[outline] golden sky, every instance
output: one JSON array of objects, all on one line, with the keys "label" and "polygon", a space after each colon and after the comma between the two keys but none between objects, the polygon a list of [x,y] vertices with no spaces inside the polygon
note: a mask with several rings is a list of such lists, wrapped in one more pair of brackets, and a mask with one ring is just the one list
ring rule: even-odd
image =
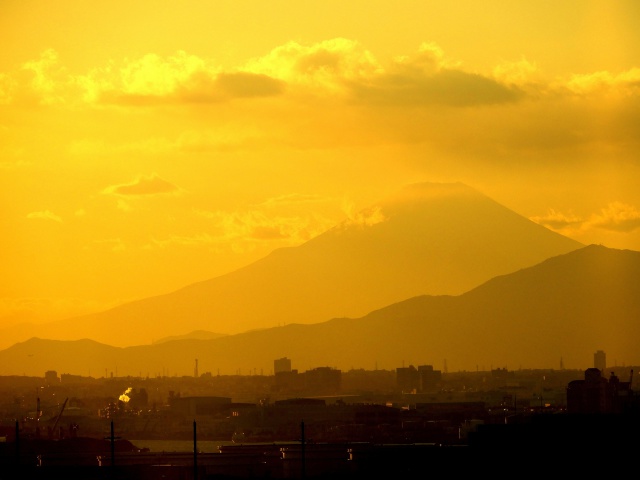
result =
[{"label": "golden sky", "polygon": [[297,245],[412,182],[463,182],[518,213],[581,242],[640,251],[640,1],[497,1],[333,1],[160,1],[2,0],[0,7],[0,255],[0,322],[3,327],[25,320],[42,321],[102,310],[126,301],[163,293],[246,266],[278,247]]}]

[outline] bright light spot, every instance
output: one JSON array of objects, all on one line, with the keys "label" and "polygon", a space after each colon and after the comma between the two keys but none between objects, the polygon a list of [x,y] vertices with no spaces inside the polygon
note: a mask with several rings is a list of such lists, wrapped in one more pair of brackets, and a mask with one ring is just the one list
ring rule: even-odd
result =
[{"label": "bright light spot", "polygon": [[124,393],[120,395],[119,400],[126,403],[130,400],[130,397],[127,395],[131,392],[132,388],[130,387],[126,389]]}]

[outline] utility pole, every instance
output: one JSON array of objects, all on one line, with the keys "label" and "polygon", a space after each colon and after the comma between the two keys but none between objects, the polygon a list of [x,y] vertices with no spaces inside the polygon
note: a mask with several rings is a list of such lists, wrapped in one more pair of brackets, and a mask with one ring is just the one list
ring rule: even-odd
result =
[{"label": "utility pole", "polygon": [[[110,425],[110,436],[108,437],[110,441],[111,451],[111,464],[112,470],[115,466],[115,440],[121,438],[119,437],[115,437],[114,432],[114,424],[113,420],[111,420]],[[106,436],[105,439],[107,439]]]},{"label": "utility pole", "polygon": [[20,435],[19,420],[15,420],[15,449],[16,461],[16,465],[20,465]]},{"label": "utility pole", "polygon": [[197,455],[198,450],[197,449],[197,435],[196,422],[194,418],[193,425],[193,469],[194,467],[193,476],[193,480],[197,480],[198,476]]},{"label": "utility pole", "polygon": [[110,435],[111,455],[111,466],[114,467],[115,465],[115,445],[114,428],[114,424],[113,420],[111,420],[110,425]]},{"label": "utility pole", "polygon": [[305,463],[305,436],[304,421],[301,421],[301,478],[304,479],[305,477],[305,472],[306,468]]}]

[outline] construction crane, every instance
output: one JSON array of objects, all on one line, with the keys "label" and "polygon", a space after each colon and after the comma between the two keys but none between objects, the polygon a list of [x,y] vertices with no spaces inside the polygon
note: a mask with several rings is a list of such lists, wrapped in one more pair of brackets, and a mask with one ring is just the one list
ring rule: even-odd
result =
[{"label": "construction crane", "polygon": [[57,417],[54,425],[52,431],[55,433],[57,426],[68,401],[68,397],[67,397],[64,402],[60,411]]}]

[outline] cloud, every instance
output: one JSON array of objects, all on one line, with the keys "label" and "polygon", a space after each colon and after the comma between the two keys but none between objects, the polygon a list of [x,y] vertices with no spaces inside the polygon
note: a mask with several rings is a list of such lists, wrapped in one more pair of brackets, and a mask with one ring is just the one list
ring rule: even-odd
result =
[{"label": "cloud", "polygon": [[356,210],[355,204],[346,200],[343,203],[343,210],[347,217],[347,220],[343,222],[341,226],[344,228],[351,226],[357,226],[368,227],[386,221],[387,219],[382,211],[381,207],[377,206],[365,209]]},{"label": "cloud", "polygon": [[307,47],[292,42],[274,49],[266,56],[251,60],[245,65],[230,71],[222,71],[217,65],[196,56],[180,51],[176,55],[167,57],[151,54],[135,60],[125,60],[120,68],[112,65],[92,70],[89,74],[77,77],[74,82],[84,90],[84,99],[89,103],[140,106],[187,103],[216,103],[237,98],[256,98],[277,96],[283,94],[288,85],[302,85],[323,91],[341,88],[345,79],[352,79],[379,68],[372,55],[364,50],[355,42],[344,39],[333,39]]},{"label": "cloud", "polygon": [[511,103],[521,99],[525,94],[511,82],[503,83],[496,79],[473,73],[464,72],[458,63],[446,58],[441,48],[436,43],[423,43],[415,55],[398,57],[385,71],[380,70],[365,82],[352,85],[354,96],[361,101],[389,105],[421,106],[434,105],[444,105],[457,107]]},{"label": "cloud", "polygon": [[289,239],[297,239],[299,232],[305,228],[306,222],[302,221],[299,217],[280,217],[282,216],[271,217],[258,210],[251,210],[244,212],[215,212],[213,216],[216,220],[216,225],[224,231],[224,236],[229,240],[236,240],[240,239],[249,240],[258,240],[258,241],[288,238]]},{"label": "cloud", "polygon": [[115,104],[135,106],[144,106],[160,104],[199,103],[215,103],[234,98],[263,97],[278,95],[283,92],[284,84],[280,80],[271,78],[264,74],[241,71],[231,72],[222,72],[214,65],[196,56],[180,51],[174,56],[165,58],[150,54],[136,60],[126,62],[120,69],[109,68],[93,70],[90,74],[78,79],[78,84],[84,88],[86,101],[105,104]]},{"label": "cloud", "polygon": [[415,55],[398,57],[386,68],[377,61],[374,56],[357,42],[342,38],[338,38],[306,47],[293,42],[274,49],[266,56],[248,63],[247,68],[286,81],[291,88],[298,91],[302,85],[319,94],[331,92],[346,95],[363,103],[371,102],[390,105],[474,105],[513,102],[522,97],[523,93],[515,87],[504,85],[493,79],[476,74],[463,72],[457,63],[446,59],[441,48],[433,43],[423,43]]},{"label": "cloud", "polygon": [[238,72],[236,73],[222,73],[217,76],[215,84],[218,88],[232,97],[240,98],[249,97],[260,97],[277,95],[283,92],[284,84],[282,81],[272,78],[262,74],[256,74],[245,72]]},{"label": "cloud", "polygon": [[313,203],[324,202],[328,200],[326,197],[310,194],[299,194],[296,193],[292,194],[288,194],[270,198],[260,204],[269,207],[279,207],[285,205],[295,205]]},{"label": "cloud", "polygon": [[84,90],[84,98],[87,102],[144,105],[175,99],[176,93],[181,91],[188,85],[196,86],[200,85],[206,88],[209,77],[207,66],[203,60],[196,56],[187,54],[183,51],[179,51],[176,55],[164,58],[155,54],[148,54],[139,59],[131,60],[125,59],[122,66],[118,68],[112,64],[105,67],[92,70],[88,75],[78,77],[77,82]]},{"label": "cloud", "polygon": [[104,193],[126,196],[139,196],[178,193],[180,190],[178,187],[171,183],[162,179],[156,173],[149,176],[139,176],[134,182],[127,184],[123,184],[110,186],[105,189]]},{"label": "cloud", "polygon": [[362,47],[358,42],[343,38],[336,38],[307,46],[291,41],[284,45],[274,48],[268,55],[249,61],[246,66],[245,70],[264,74],[285,81],[289,86],[304,87],[318,89],[324,93],[331,92],[337,93],[344,90],[346,86],[345,81],[355,81],[359,79],[366,79],[380,71],[381,67],[373,55]]},{"label": "cloud", "polygon": [[471,74],[456,70],[443,70],[431,75],[418,74],[410,75],[384,75],[377,79],[370,85],[363,85],[354,87],[354,92],[360,101],[391,105],[416,106],[439,105],[460,107],[467,106],[490,105],[504,103],[511,103],[523,98],[524,94],[520,90],[505,86],[492,79],[476,74]]},{"label": "cloud", "polygon": [[39,211],[28,213],[26,217],[30,219],[40,219],[51,220],[57,222],[62,222],[62,218],[48,210]]},{"label": "cloud", "polygon": [[590,230],[599,229],[616,232],[629,233],[640,228],[640,210],[633,206],[620,202],[612,202],[598,212],[590,215],[587,219],[575,215],[571,213],[566,214],[552,209],[550,209],[547,215],[529,217],[532,221],[558,232],[569,235],[580,235]]},{"label": "cloud", "polygon": [[[196,210],[196,214],[210,220],[212,229],[217,233],[209,237],[213,243],[234,243],[238,249],[256,242],[274,242],[295,245],[314,237],[325,231],[334,224],[333,220],[327,219],[307,210],[303,212],[292,210],[289,215],[272,215],[268,212],[263,211],[263,207],[269,208],[275,205],[272,198],[250,210],[233,212]],[[300,200],[306,197],[293,195],[280,197],[281,205],[301,205]],[[297,203],[285,202],[284,197],[299,199]]]},{"label": "cloud", "polygon": [[572,75],[569,80],[563,84],[570,92],[580,95],[592,95],[598,93],[610,94],[611,93],[617,93],[625,96],[630,95],[637,95],[640,91],[640,68],[634,68],[616,75],[606,71],[602,71],[585,74]]},{"label": "cloud", "polygon": [[360,101],[380,103],[390,105],[424,106],[431,105],[466,106],[511,103],[523,98],[524,92],[509,83],[502,83],[496,79],[473,73],[464,72],[457,62],[446,59],[443,50],[435,43],[423,43],[415,56],[398,57],[390,67],[369,78],[369,82],[353,85],[353,93]]},{"label": "cloud", "polygon": [[583,219],[571,213],[566,214],[552,209],[544,216],[533,216],[529,218],[534,222],[547,227],[553,230],[561,230],[582,225]]},{"label": "cloud", "polygon": [[524,58],[523,58],[518,61],[512,62],[503,62],[493,68],[493,77],[502,84],[509,85],[516,85],[521,86],[533,83],[537,83],[540,79],[538,67],[535,63],[531,62]]},{"label": "cloud", "polygon": [[383,65],[357,41],[343,38],[335,38],[306,46],[293,41],[273,49],[267,55],[253,59],[227,72],[211,61],[182,51],[168,57],[150,53],[138,59],[125,59],[96,68],[84,75],[70,75],[60,64],[57,52],[51,49],[44,51],[40,58],[23,64],[23,71],[32,75],[27,83],[13,73],[0,73],[0,103],[8,103],[19,97],[16,90],[28,88],[45,104],[86,102],[87,104],[145,106],[168,104],[217,103],[238,98],[258,98],[301,94],[324,97],[331,95],[361,104],[408,106],[477,106],[515,103],[527,97],[556,99],[563,96],[605,94],[636,95],[640,86],[640,69],[636,67],[616,75],[606,71],[575,75],[567,79],[543,80],[536,64],[524,58],[514,62],[503,62],[495,67],[491,76],[465,71],[459,62],[447,58],[441,48],[435,43],[423,43],[414,54],[395,57],[388,65]]},{"label": "cloud", "polygon": [[253,250],[256,243],[260,242],[278,240],[293,240],[284,235],[281,227],[273,223],[269,224],[262,224],[258,222],[236,214],[224,214],[220,212],[196,212],[201,216],[213,220],[212,229],[216,233],[200,233],[192,235],[171,235],[162,239],[155,238],[143,248],[148,249],[160,248],[164,249],[176,246],[189,248],[198,247],[209,247],[216,251],[220,252],[229,247],[235,252],[245,252]]},{"label": "cloud", "polygon": [[[121,143],[99,138],[82,138],[67,142],[70,153],[82,155],[122,155],[128,152],[150,154],[249,151],[279,146],[306,149],[314,148],[331,149],[343,145],[414,145],[430,155],[496,163],[517,155],[523,159],[546,149],[545,160],[560,157],[569,161],[602,158],[604,153],[615,159],[637,161],[633,153],[639,142],[640,108],[640,68],[619,72],[594,72],[562,78],[544,78],[536,63],[528,59],[500,63],[487,75],[466,71],[460,62],[448,58],[436,43],[425,43],[409,55],[399,56],[384,64],[358,42],[343,37],[306,45],[290,42],[227,70],[207,59],[181,52],[169,56],[151,55],[114,62],[83,75],[69,76],[52,50],[21,72],[30,74],[29,81],[19,81],[8,71],[0,83],[7,92],[4,102],[38,95],[61,100],[48,107],[110,108],[117,117],[135,111],[151,123],[165,127],[172,117],[184,120],[182,131],[158,129],[139,136],[132,142],[121,136]],[[15,92],[13,85],[29,92]],[[159,108],[165,109],[162,115],[154,115]]]},{"label": "cloud", "polygon": [[[72,79],[68,74],[65,68],[60,65],[58,54],[54,49],[47,49],[41,55],[39,59],[26,62],[22,67],[23,71],[31,73],[31,78],[28,84],[33,91],[27,93],[26,98],[31,93],[37,96],[39,102],[46,105],[59,104],[65,103],[69,96],[68,91],[73,88]],[[22,98],[25,98],[24,92],[21,92]],[[15,94],[18,89],[14,89]]]},{"label": "cloud", "polygon": [[640,228],[640,210],[630,205],[619,202],[612,202],[606,207],[601,209],[599,213],[594,214],[586,221],[586,226],[592,228],[598,228],[613,231],[628,233]]}]

